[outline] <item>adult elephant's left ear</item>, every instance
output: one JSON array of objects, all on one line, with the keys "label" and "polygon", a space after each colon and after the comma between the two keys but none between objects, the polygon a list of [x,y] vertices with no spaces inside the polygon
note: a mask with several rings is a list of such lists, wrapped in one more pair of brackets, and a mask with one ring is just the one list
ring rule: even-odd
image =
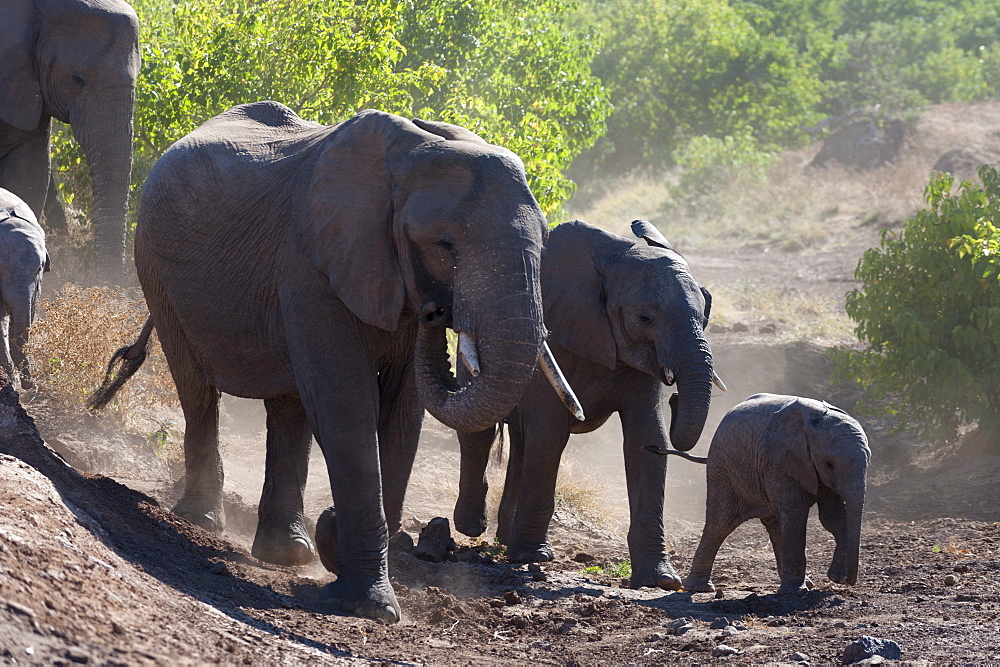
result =
[{"label": "adult elephant's left ear", "polygon": [[42,113],[42,101],[37,69],[33,57],[34,43],[37,37],[35,8],[33,3],[25,1],[9,2],[0,2],[0,59],[3,69],[0,79],[0,120],[24,131],[36,130]]},{"label": "adult elephant's left ear", "polygon": [[358,318],[367,323],[389,331],[396,330],[405,297],[405,290],[395,243],[393,224],[393,184],[387,166],[392,157],[428,139],[428,135],[403,118],[378,111],[365,110],[339,126],[318,146],[319,155],[313,164],[305,197],[305,214],[298,216],[300,247],[320,271],[324,273],[338,296]]}]

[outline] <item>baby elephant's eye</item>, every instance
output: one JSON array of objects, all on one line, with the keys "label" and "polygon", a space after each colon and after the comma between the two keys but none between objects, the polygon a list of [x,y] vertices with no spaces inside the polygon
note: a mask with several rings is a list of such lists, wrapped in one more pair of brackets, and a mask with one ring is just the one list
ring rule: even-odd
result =
[{"label": "baby elephant's eye", "polygon": [[653,323],[653,317],[648,314],[642,313],[637,315],[637,319],[638,323],[645,326]]},{"label": "baby elephant's eye", "polygon": [[85,85],[87,80],[85,75],[80,72],[73,72],[71,75],[72,80],[81,87]]}]

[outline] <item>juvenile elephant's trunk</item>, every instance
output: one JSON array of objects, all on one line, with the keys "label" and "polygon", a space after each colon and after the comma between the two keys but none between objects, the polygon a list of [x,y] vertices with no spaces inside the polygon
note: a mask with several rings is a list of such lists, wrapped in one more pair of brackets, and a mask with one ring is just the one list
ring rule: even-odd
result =
[{"label": "juvenile elephant's trunk", "polygon": [[860,487],[855,489],[846,497],[845,508],[846,535],[845,550],[847,554],[847,573],[845,583],[852,585],[856,583],[858,579],[860,556],[860,548],[862,517],[865,498],[865,486],[863,480]]},{"label": "juvenile elephant's trunk", "polygon": [[670,440],[673,447],[681,451],[689,451],[698,443],[706,421],[711,399],[713,370],[711,353],[707,341],[699,337],[689,347],[679,361],[676,376],[678,394],[670,399],[671,413]]},{"label": "juvenile elephant's trunk", "polygon": [[435,316],[428,305],[422,315],[418,331],[414,363],[418,393],[426,409],[439,421],[459,431],[472,432],[485,430],[500,422],[515,406],[532,374],[544,333],[538,277],[538,250],[523,252],[524,264],[504,278],[491,271],[482,271],[472,277],[470,289],[461,290],[464,296],[456,303],[474,304],[469,313],[454,313],[456,327],[473,329],[474,344],[478,352],[479,375],[462,388],[452,374],[446,347],[444,318]]}]

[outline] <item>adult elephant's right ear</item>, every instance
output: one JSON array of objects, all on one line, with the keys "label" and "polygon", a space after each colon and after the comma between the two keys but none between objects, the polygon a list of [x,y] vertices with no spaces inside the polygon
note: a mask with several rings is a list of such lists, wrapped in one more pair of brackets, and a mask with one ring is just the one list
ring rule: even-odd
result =
[{"label": "adult elephant's right ear", "polygon": [[405,297],[404,281],[396,248],[393,224],[393,183],[388,166],[392,158],[428,139],[428,135],[403,118],[378,111],[365,110],[338,126],[316,149],[319,153],[308,176],[308,185],[303,202],[295,202],[305,210],[297,216],[300,247],[318,269],[324,273],[338,296],[358,318],[367,323],[389,331],[396,330]]},{"label": "adult elephant's right ear", "polygon": [[475,133],[463,127],[441,121],[430,121],[419,119],[414,119],[413,123],[421,129],[449,140],[457,140],[487,143],[485,140]]},{"label": "adult elephant's right ear", "polygon": [[36,130],[42,114],[42,101],[37,71],[33,57],[33,50],[37,32],[35,23],[37,19],[34,3],[22,0],[12,2],[5,0],[0,3],[0,61],[2,69],[0,76],[0,120],[24,131]]},{"label": "adult elephant's right ear", "polygon": [[616,367],[618,354],[612,328],[605,306],[604,279],[599,267],[607,260],[631,248],[634,242],[578,220],[559,224],[551,231],[542,256],[542,287],[545,323],[555,341],[572,352],[611,369]]}]

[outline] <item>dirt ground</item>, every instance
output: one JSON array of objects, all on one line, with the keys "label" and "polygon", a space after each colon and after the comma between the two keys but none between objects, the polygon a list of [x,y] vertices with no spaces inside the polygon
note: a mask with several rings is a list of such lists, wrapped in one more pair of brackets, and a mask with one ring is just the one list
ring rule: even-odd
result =
[{"label": "dirt ground", "polygon": [[[611,422],[593,435],[573,436],[562,475],[591,502],[560,505],[551,532],[558,560],[538,566],[509,565],[491,541],[461,539],[453,559],[430,564],[400,550],[390,553],[390,572],[405,618],[395,626],[328,614],[319,603],[319,591],[334,577],[318,566],[283,568],[263,564],[249,556],[263,465],[262,409],[249,401],[226,401],[224,423],[229,527],[221,537],[192,526],[168,511],[178,492],[179,469],[158,457],[144,434],[121,432],[99,417],[62,409],[41,391],[21,396],[22,412],[9,385],[0,392],[0,664],[238,664],[376,662],[407,664],[535,664],[762,662],[837,662],[850,643],[865,635],[897,642],[905,661],[984,663],[1000,658],[1000,486],[1000,437],[973,431],[949,447],[925,454],[882,421],[864,420],[873,448],[859,582],[853,588],[832,584],[824,578],[834,544],[812,516],[807,557],[813,591],[802,597],[776,597],[776,568],[765,530],[757,521],[743,525],[722,547],[714,573],[719,595],[627,589],[611,571],[627,557],[625,491],[618,426]],[[816,395],[851,410],[859,395],[849,387],[833,386],[822,346],[763,332],[748,314],[748,331],[710,334],[717,367],[731,391],[714,397],[709,423],[695,453],[704,454],[716,425],[729,407],[756,391]],[[694,275],[704,282],[750,280],[784,286],[793,276],[795,289],[839,298],[853,286],[853,269],[863,249],[877,243],[879,225],[851,220],[826,244],[788,253],[749,242],[687,254]],[[414,538],[433,516],[449,517],[457,493],[458,449],[454,435],[428,418],[406,503],[403,528]],[[669,462],[666,523],[675,568],[684,575],[698,540],[704,508],[704,468],[685,461]],[[1000,128],[1000,107],[938,107],[931,125],[956,127],[977,147]],[[322,460],[314,453],[307,491],[307,513],[314,518],[331,501]],[[912,147],[929,166],[955,142],[938,139]],[[990,130],[980,137],[959,120]]]}]

